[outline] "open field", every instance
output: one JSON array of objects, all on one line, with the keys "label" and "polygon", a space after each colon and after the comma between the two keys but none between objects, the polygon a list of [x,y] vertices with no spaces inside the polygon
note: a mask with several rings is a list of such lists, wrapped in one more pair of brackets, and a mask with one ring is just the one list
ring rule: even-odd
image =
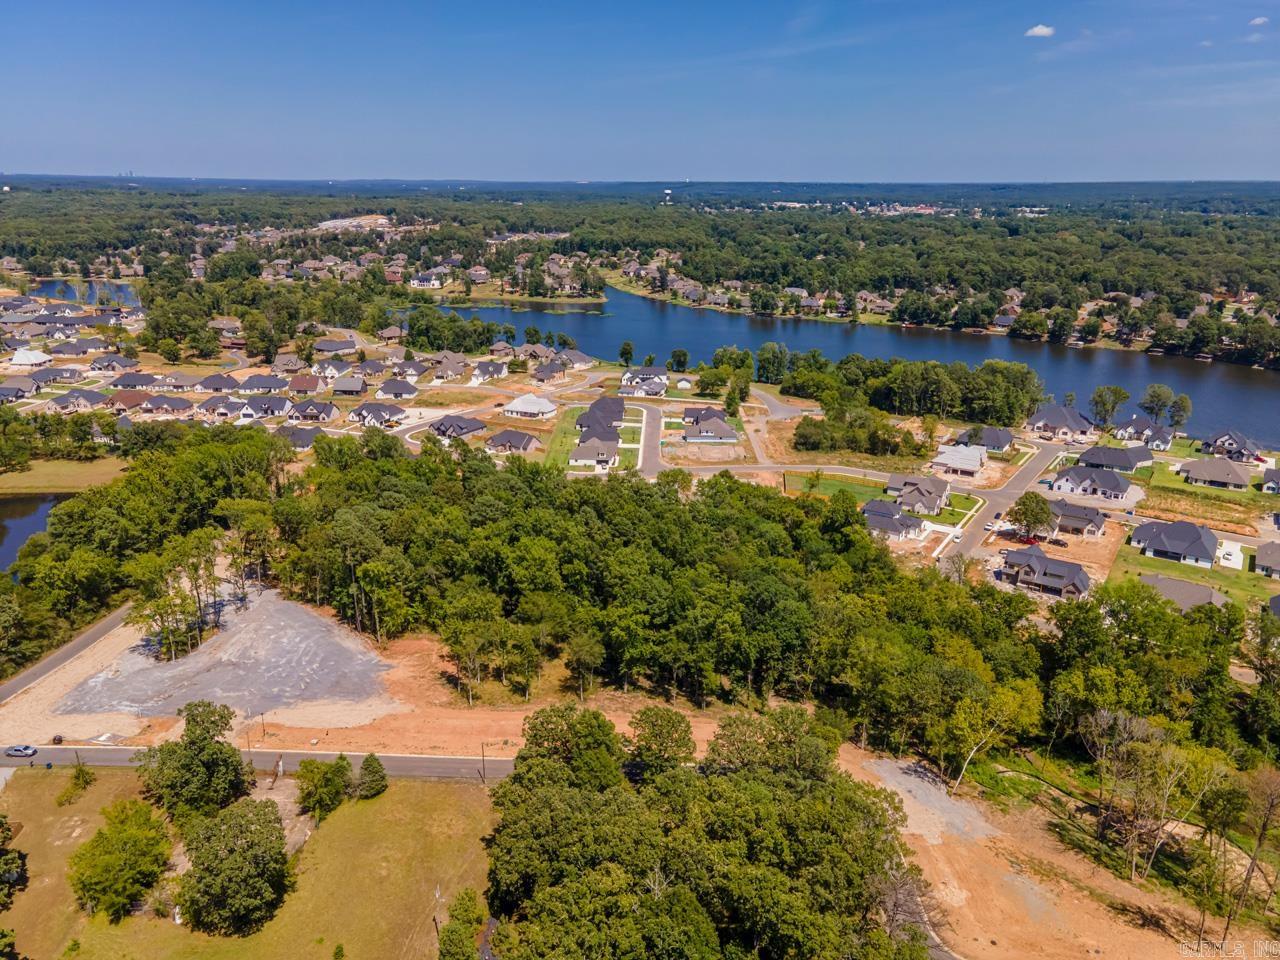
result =
[{"label": "open field", "polygon": [[1130,545],[1120,549],[1107,582],[1112,582],[1145,574],[1159,574],[1206,585],[1247,606],[1252,606],[1265,601],[1280,591],[1280,582],[1262,576],[1252,571],[1254,557],[1252,549],[1245,548],[1244,570],[1232,570],[1217,566],[1207,569],[1162,559],[1143,556]]},{"label": "open field", "polygon": [[795,449],[793,441],[797,420],[769,420],[765,432],[758,437],[764,453],[772,461],[781,464],[810,464],[815,463],[862,468],[886,472],[918,473],[925,462],[923,458],[899,456],[877,456],[849,451],[803,451]]},{"label": "open field", "polygon": [[550,439],[546,446],[545,464],[562,466],[566,465],[570,454],[577,444],[579,435],[576,425],[577,418],[585,411],[586,407],[571,407],[561,413]]},{"label": "open field", "polygon": [[372,801],[345,804],[308,838],[297,863],[297,886],[274,919],[263,930],[247,938],[211,938],[153,916],[130,917],[117,926],[85,917],[76,907],[64,876],[67,857],[100,824],[99,808],[115,799],[138,794],[137,777],[131,770],[98,769],[99,780],[80,801],[67,808],[56,808],[52,799],[67,781],[65,773],[19,770],[0,796],[0,804],[26,825],[17,846],[29,852],[33,883],[3,920],[17,930],[21,949],[34,960],[58,959],[72,940],[78,941],[77,960],[291,960],[305,958],[328,960],[339,942],[349,957],[414,958],[435,955],[435,932],[431,917],[437,885],[444,903],[463,885],[483,890],[487,863],[481,839],[493,826],[487,791],[478,785],[393,780],[386,794]]},{"label": "open field", "polygon": [[32,460],[29,469],[0,475],[0,496],[12,494],[59,493],[73,493],[114,480],[124,472],[125,461],[116,457],[106,457],[93,461],[49,460]]}]

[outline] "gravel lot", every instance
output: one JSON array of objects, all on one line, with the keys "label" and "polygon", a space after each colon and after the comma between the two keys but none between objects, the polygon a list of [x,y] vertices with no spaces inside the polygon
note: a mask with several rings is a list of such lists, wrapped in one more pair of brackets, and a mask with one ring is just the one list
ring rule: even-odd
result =
[{"label": "gravel lot", "polygon": [[391,666],[371,651],[357,634],[305,607],[282,598],[274,591],[264,591],[239,612],[229,606],[224,613],[224,628],[195,652],[174,662],[157,662],[143,645],[134,645],[106,669],[79,683],[62,698],[53,711],[59,714],[131,713],[140,716],[172,716],[179,706],[194,700],[207,699],[230,706],[246,716],[321,701],[363,701],[384,694],[382,675]]}]

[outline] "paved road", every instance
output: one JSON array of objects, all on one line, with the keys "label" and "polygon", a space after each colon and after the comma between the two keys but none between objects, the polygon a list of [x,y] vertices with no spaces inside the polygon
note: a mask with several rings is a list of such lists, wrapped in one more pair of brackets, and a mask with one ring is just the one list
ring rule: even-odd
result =
[{"label": "paved road", "polygon": [[88,648],[111,631],[122,624],[131,609],[131,604],[127,604],[91,625],[74,638],[35,664],[0,685],[0,704],[6,701]]},{"label": "paved road", "polygon": [[985,526],[988,522],[993,522],[997,512],[1004,514],[1021,494],[1035,486],[1037,479],[1048,467],[1053,460],[1064,452],[1065,448],[1061,445],[1036,442],[1037,451],[1001,488],[967,491],[982,497],[986,503],[965,529],[960,541],[949,543],[939,558],[955,554],[972,555],[986,537]]},{"label": "paved road", "polygon": [[646,403],[627,403],[643,411],[644,416],[641,446],[639,454],[638,471],[645,478],[652,479],[666,467],[661,456],[661,440],[664,415],[660,407]]},{"label": "paved road", "polygon": [[[436,756],[393,754],[379,754],[388,774],[395,777],[489,781],[505,778],[513,771],[513,761],[509,758],[489,758],[461,756]],[[86,763],[95,766],[133,766],[137,748],[114,746],[42,746],[34,760],[0,758],[0,766],[17,767],[50,763],[57,766],[73,763],[77,755]],[[273,769],[278,758],[283,759],[285,772],[295,771],[302,759],[333,760],[338,753],[330,751],[278,751],[257,749],[240,751],[244,758],[253,762],[255,769],[266,771]],[[361,752],[348,753],[354,767],[358,767],[364,756]]]}]

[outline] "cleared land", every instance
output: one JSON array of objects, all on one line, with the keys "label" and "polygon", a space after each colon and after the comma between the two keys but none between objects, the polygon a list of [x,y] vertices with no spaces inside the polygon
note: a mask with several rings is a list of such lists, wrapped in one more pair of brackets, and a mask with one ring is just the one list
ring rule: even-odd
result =
[{"label": "cleared land", "polygon": [[820,451],[798,450],[794,448],[794,435],[798,420],[769,420],[763,435],[758,438],[764,454],[770,461],[781,464],[821,464],[845,466],[891,472],[914,473],[919,471],[925,462],[923,458],[899,456],[878,456],[847,451]]},{"label": "cleared land", "polygon": [[107,457],[92,461],[50,460],[33,460],[28,469],[16,472],[0,474],[0,494],[72,493],[112,481],[124,472],[126,461],[115,457]]},{"label": "cleared land", "polygon": [[[850,492],[861,504],[873,499],[890,500],[895,499],[886,493],[884,484],[868,478],[852,478],[840,475],[824,475],[819,478],[815,489],[811,490],[813,474],[786,472],[784,476],[784,491],[790,493],[813,492],[820,496],[830,496],[839,491]],[[936,515],[917,515],[938,524],[951,525],[959,524],[979,502],[978,498],[966,494],[952,493],[949,498],[949,505]]]},{"label": "cleared land", "polygon": [[297,863],[297,885],[277,915],[262,931],[247,938],[210,938],[161,918],[136,915],[113,927],[100,918],[88,919],[77,908],[64,876],[67,858],[100,824],[99,808],[117,798],[138,795],[137,778],[132,771],[101,769],[98,783],[75,805],[58,809],[52,799],[68,779],[66,773],[20,770],[0,795],[0,805],[26,826],[16,845],[29,853],[33,881],[3,921],[17,930],[19,947],[34,960],[58,959],[72,940],[80,942],[75,960],[296,960],[330,960],[339,942],[348,957],[417,958],[436,955],[435,931],[432,919],[437,885],[441,893],[440,919],[452,894],[465,885],[483,890],[487,863],[482,840],[495,822],[485,789],[475,785],[393,780],[386,794],[374,800],[345,804],[308,838]]},{"label": "cleared land", "polygon": [[[1190,484],[1167,463],[1158,461],[1152,466],[1135,472],[1135,478],[1146,490],[1147,494],[1142,503],[1142,514],[1165,519],[1194,519],[1231,532],[1253,535],[1257,533],[1257,519],[1260,514],[1280,508],[1280,497],[1263,493],[1255,486],[1247,490],[1229,490]],[[1254,481],[1260,484],[1260,475]]]}]

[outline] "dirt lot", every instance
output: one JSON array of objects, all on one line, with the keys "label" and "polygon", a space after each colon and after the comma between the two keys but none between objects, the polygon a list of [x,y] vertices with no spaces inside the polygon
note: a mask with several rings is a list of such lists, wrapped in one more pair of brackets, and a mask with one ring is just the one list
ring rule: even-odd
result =
[{"label": "dirt lot", "polygon": [[955,478],[957,483],[971,487],[982,489],[996,489],[1004,486],[1013,475],[1021,468],[1010,462],[989,459],[975,479]]},{"label": "dirt lot", "polygon": [[662,448],[662,460],[666,463],[675,466],[695,466],[713,464],[738,463],[755,463],[755,457],[744,444],[690,443],[683,442],[681,431],[664,431],[663,437],[665,442]]},{"label": "dirt lot", "polygon": [[846,744],[840,755],[841,766],[857,778],[893,789],[901,796],[908,821],[905,837],[931,887],[929,908],[939,937],[964,960],[1023,960],[1032,957],[1060,960],[1090,956],[1144,960],[1179,957],[1179,941],[1194,935],[1196,918],[1189,907],[1175,905],[1156,893],[1127,883],[1064,847],[1047,829],[1045,814],[1036,806],[1005,815],[989,805],[950,797],[928,771],[909,762],[880,759]]},{"label": "dirt lot", "polygon": [[1060,537],[1068,543],[1068,548],[1056,547],[1047,542],[1042,543],[1043,552],[1051,556],[1079,563],[1085,568],[1094,583],[1100,583],[1106,580],[1119,549],[1127,538],[1129,530],[1124,524],[1109,520],[1104,526],[1103,535],[1096,537],[1088,537],[1065,534]]}]

